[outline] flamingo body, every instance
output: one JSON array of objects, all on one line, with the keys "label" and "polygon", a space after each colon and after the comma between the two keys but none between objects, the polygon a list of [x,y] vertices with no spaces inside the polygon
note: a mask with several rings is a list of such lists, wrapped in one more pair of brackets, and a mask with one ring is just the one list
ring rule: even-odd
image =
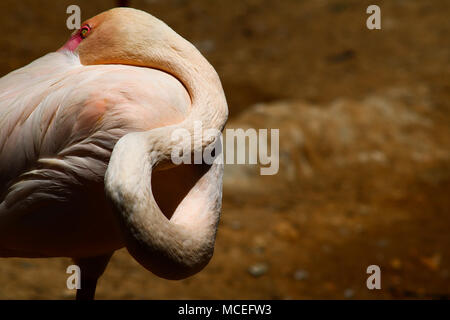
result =
[{"label": "flamingo body", "polygon": [[[0,257],[71,257],[82,269],[82,289],[77,291],[77,299],[90,299],[94,297],[96,284],[114,251],[123,247],[144,267],[158,276],[169,279],[186,278],[202,270],[212,257],[221,207],[223,166],[217,153],[213,163],[175,165],[171,160],[173,153],[182,150],[194,155],[215,146],[228,115],[226,99],[217,73],[196,48],[161,21],[142,11],[126,8],[115,8],[85,21],[81,29],[75,32],[63,47],[0,79]],[[186,132],[190,138],[176,142],[172,138],[178,132]],[[197,133],[194,125],[200,122],[204,131]]]},{"label": "flamingo body", "polygon": [[179,122],[184,119],[190,107],[190,98],[182,84],[173,76],[155,69],[121,65],[106,65],[84,66],[76,56],[67,51],[48,54],[30,64],[7,75],[0,80],[0,192],[2,199],[0,206],[0,256],[29,256],[42,257],[65,256],[74,257],[91,256],[112,251],[124,246],[105,198],[97,196],[103,192],[103,179],[111,153],[116,142],[127,133],[146,130]]}]

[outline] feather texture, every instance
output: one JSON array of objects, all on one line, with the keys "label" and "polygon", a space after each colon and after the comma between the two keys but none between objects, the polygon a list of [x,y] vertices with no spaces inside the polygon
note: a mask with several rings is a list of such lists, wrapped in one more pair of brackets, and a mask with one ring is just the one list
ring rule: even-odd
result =
[{"label": "feather texture", "polygon": [[[104,200],[88,199],[89,186],[101,190],[103,186],[103,178],[114,144],[126,133],[146,130],[181,122],[189,112],[191,103],[187,91],[177,79],[166,73],[150,68],[119,65],[101,65],[85,66],[81,64],[77,55],[65,50],[48,54],[24,67],[9,74],[0,79],[0,255],[13,252],[19,256],[31,245],[38,256],[58,256],[61,249],[65,255],[70,255],[75,248],[75,237],[68,237],[59,245],[47,252],[46,244],[57,232],[50,225],[57,225],[58,219],[75,229],[88,220],[89,206],[101,206],[106,211]],[[34,239],[24,226],[27,218],[33,228],[40,228],[48,233],[41,239]],[[2,244],[12,237],[16,237],[15,248],[2,248]],[[95,236],[95,226],[91,232],[84,226],[86,241]],[[35,218],[43,209],[52,219]],[[97,223],[103,223],[102,228],[114,224],[101,221],[103,215],[99,215]],[[119,237],[112,226],[106,233],[113,237]],[[83,202],[83,208],[72,204],[75,198]],[[93,246],[93,253],[102,250],[100,240],[98,249]],[[20,220],[21,228],[15,228]],[[95,219],[89,222],[95,224]]]}]

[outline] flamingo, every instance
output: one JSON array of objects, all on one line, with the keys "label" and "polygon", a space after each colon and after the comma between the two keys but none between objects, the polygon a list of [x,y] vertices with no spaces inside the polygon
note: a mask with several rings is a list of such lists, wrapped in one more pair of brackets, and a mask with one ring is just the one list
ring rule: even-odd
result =
[{"label": "flamingo", "polygon": [[[93,299],[98,279],[103,273],[114,251],[124,247],[144,268],[165,279],[181,279],[194,275],[205,267],[212,257],[221,208],[223,164],[216,159],[212,164],[174,164],[171,160],[172,150],[181,144],[193,153],[200,152],[218,141],[218,136],[212,137],[194,133],[194,122],[201,121],[203,130],[214,129],[222,131],[228,116],[227,102],[217,73],[195,47],[160,20],[145,12],[129,8],[114,8],[85,21],[64,46],[1,78],[0,83],[0,257],[23,257],[30,258],[71,257],[81,270],[81,289],[77,290],[76,299]],[[192,136],[192,141],[172,141],[171,135],[179,129],[187,130]]]}]

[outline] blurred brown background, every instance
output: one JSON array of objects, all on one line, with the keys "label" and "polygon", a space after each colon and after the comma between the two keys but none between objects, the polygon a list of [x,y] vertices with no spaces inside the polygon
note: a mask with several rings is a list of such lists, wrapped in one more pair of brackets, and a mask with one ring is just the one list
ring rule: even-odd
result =
[{"label": "blurred brown background", "polygon": [[[123,250],[116,253],[98,286],[97,299],[234,299],[375,298],[450,298],[450,39],[450,2],[418,0],[364,1],[356,0],[245,0],[241,1],[185,0],[130,0],[130,6],[145,10],[161,19],[198,47],[215,67],[222,79],[230,110],[229,128],[280,128],[280,172],[274,176],[261,177],[257,166],[226,166],[223,212],[214,259],[202,273],[179,282],[162,280],[143,269]],[[66,28],[67,5],[78,4],[82,9],[82,21],[116,5],[114,0],[94,1],[4,1],[0,1],[0,29],[4,32],[0,41],[0,76],[62,46],[71,32]],[[71,263],[69,259],[0,259],[0,299],[71,299],[74,293],[65,289],[66,267]],[[382,289],[370,291],[366,287],[366,267],[372,264],[381,266]],[[371,3],[381,6],[382,30],[368,30],[366,9]]]}]

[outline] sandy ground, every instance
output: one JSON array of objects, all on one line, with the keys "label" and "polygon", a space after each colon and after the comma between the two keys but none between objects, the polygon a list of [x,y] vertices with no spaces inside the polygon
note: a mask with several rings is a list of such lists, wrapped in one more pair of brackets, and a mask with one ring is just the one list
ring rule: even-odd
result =
[{"label": "sandy ground", "polygon": [[[230,126],[250,125],[303,133],[307,141],[296,146],[289,137],[281,140],[282,162],[279,175],[272,177],[241,175],[232,168],[227,169],[222,218],[214,258],[205,270],[194,277],[181,281],[162,280],[143,269],[123,250],[116,253],[98,287],[97,299],[259,299],[450,298],[450,197],[449,125],[450,115],[450,45],[448,40],[450,7],[449,1],[376,1],[382,9],[382,31],[369,31],[365,26],[365,8],[374,1],[339,0],[303,1],[285,0],[281,1],[131,0],[132,7],[144,9],[162,19],[198,47],[216,68],[223,81],[231,113]],[[70,4],[80,4],[83,20],[115,5],[113,1],[7,1],[0,2],[0,26],[4,33],[0,45],[0,76],[20,67],[63,44],[70,33],[65,27],[65,9]],[[0,299],[71,299],[74,293],[65,289],[66,267],[71,263],[69,259],[0,259]],[[370,291],[366,287],[366,267],[372,264],[380,265],[382,272],[382,289]],[[355,127],[356,137],[347,144],[342,144],[338,129]],[[375,111],[365,120],[364,106],[383,105],[381,119]],[[294,116],[283,117],[283,109],[275,106],[284,101]],[[265,116],[258,119],[257,103],[263,103]],[[321,130],[308,130],[308,124],[316,122]],[[380,133],[382,138],[368,134]]]}]

